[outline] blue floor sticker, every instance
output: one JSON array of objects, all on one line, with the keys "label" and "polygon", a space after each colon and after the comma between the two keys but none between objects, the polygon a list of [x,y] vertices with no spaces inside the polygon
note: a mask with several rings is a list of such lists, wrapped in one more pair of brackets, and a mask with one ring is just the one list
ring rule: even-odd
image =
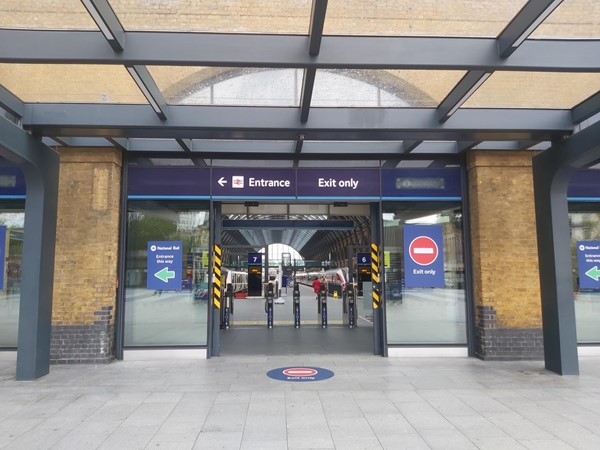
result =
[{"label": "blue floor sticker", "polygon": [[286,367],[273,369],[267,372],[267,376],[275,380],[297,382],[304,382],[325,380],[334,376],[334,372],[327,369],[316,367],[293,366],[291,367]]}]

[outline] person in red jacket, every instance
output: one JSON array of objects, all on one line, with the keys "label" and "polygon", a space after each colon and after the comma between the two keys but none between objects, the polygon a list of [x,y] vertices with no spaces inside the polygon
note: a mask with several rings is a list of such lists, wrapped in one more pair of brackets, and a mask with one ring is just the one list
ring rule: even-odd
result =
[{"label": "person in red jacket", "polygon": [[315,299],[318,299],[319,289],[320,291],[320,285],[321,283],[318,277],[316,277],[312,284],[315,295]]}]

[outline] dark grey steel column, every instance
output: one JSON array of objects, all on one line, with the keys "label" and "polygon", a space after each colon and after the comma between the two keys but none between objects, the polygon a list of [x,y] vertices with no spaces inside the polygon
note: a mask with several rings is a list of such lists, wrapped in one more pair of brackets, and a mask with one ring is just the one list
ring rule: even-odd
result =
[{"label": "dark grey steel column", "polygon": [[[383,266],[382,262],[383,258],[380,257],[380,280],[379,284],[381,300],[379,308],[373,308],[373,328],[374,350],[374,354],[384,356],[386,351],[384,348],[385,346],[384,335],[385,326],[384,319],[384,312],[385,304],[383,284],[382,280],[383,278],[381,268]],[[380,231],[381,221],[381,214],[380,203],[373,203],[370,204],[370,217],[371,243],[376,244],[379,248],[379,255],[383,254],[381,243],[381,235]]]},{"label": "dark grey steel column", "polygon": [[553,146],[533,158],[533,169],[540,280],[545,362],[546,369],[562,375],[575,375],[579,374],[574,303],[572,288],[572,269],[568,213],[567,190],[571,169],[584,167],[600,159],[600,122]]},{"label": "dark grey steel column", "polygon": [[[209,323],[208,338],[208,356],[220,356],[220,310],[214,306],[212,299],[213,295],[212,292],[209,296],[209,313],[212,319]],[[212,269],[214,263],[214,245],[221,245],[222,222],[221,207],[221,202],[212,202],[213,205],[211,209],[213,216],[213,239],[210,249],[213,260],[211,261],[211,277],[215,275]],[[209,283],[209,289],[212,289],[212,277]]]},{"label": "dark grey steel column", "polygon": [[467,163],[466,153],[463,153],[461,160],[461,205],[463,216],[462,224],[463,242],[464,285],[465,296],[466,300],[466,317],[467,347],[469,357],[475,357],[476,351],[475,312],[473,289],[472,258],[471,234],[470,225],[471,221],[469,192]]},{"label": "dark grey steel column", "polygon": [[52,300],[57,207],[58,200],[59,154],[4,118],[0,118],[0,155],[18,166],[25,178],[27,193],[25,215],[23,258],[16,375],[17,380],[33,380],[49,373]]}]

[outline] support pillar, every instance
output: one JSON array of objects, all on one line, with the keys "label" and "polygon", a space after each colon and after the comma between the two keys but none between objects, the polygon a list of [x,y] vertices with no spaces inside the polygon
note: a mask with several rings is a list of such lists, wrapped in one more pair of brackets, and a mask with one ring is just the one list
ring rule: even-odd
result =
[{"label": "support pillar", "polygon": [[485,360],[508,360],[543,359],[543,345],[537,253],[532,171],[532,152],[475,151],[468,152],[467,160],[473,277],[473,294],[475,306],[475,356]]},{"label": "support pillar", "polygon": [[59,170],[59,155],[11,122],[0,117],[0,155],[18,166],[25,178],[27,195],[25,209],[25,217],[21,296],[19,316],[18,345],[16,375],[16,380],[34,380],[49,373],[53,277]]}]

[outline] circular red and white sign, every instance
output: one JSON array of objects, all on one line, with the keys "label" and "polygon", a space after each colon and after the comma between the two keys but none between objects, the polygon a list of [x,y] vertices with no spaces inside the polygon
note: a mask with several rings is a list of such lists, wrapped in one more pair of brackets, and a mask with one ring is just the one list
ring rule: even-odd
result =
[{"label": "circular red and white sign", "polygon": [[434,240],[427,236],[418,236],[409,244],[409,253],[410,257],[416,264],[425,266],[433,263],[437,258],[439,253],[437,244]]},{"label": "circular red and white sign", "polygon": [[296,367],[298,368],[290,368],[283,370],[283,374],[287,376],[296,377],[304,377],[315,376],[318,372],[317,370],[310,368],[300,367]]}]

